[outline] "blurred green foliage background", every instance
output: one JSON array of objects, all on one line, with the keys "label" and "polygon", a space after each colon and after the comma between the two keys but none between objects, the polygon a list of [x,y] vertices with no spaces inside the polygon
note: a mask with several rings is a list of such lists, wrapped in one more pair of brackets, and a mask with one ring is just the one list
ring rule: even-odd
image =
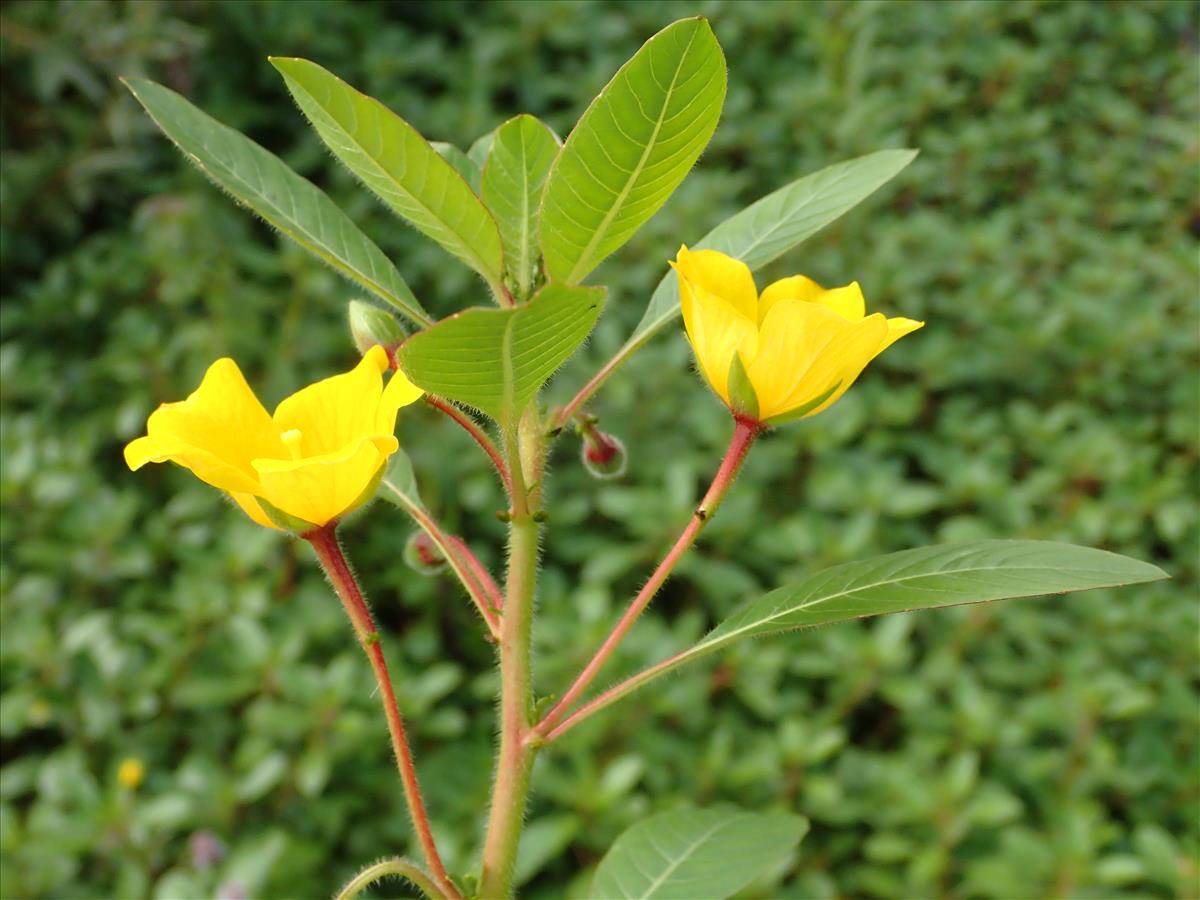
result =
[{"label": "blurred green foliage background", "polygon": [[[1071,540],[1159,562],[1175,580],[1128,590],[886,618],[751,644],[645,691],[574,733],[539,763],[520,876],[530,897],[576,896],[613,837],[647,813],[689,802],[804,812],[814,825],[793,865],[750,893],[776,897],[1197,897],[1197,467],[1198,9],[1194,3],[443,2],[432,3],[8,2],[0,13],[2,44],[2,557],[0,868],[3,897],[325,897],[363,862],[405,849],[410,837],[369,670],[308,553],[252,524],[184,471],[165,466],[130,475],[119,453],[157,403],[186,395],[214,357],[235,356],[268,403],[354,361],[342,317],[354,289],[222,197],[173,150],[116,80],[127,73],[153,76],[253,137],[328,190],[395,260],[426,306],[440,315],[487,299],[481,282],[389,214],[330,161],[265,60],[267,53],[310,57],[381,99],[431,137],[464,146],[517,111],[536,113],[565,135],[592,96],[644,39],[675,17],[710,15],[731,67],[724,121],[704,158],[671,203],[596,275],[612,287],[606,320],[550,390],[560,403],[621,343],[676,248],[757,197],[807,171],[884,146],[918,146],[923,154],[892,186],[759,277],[805,272],[828,284],[860,279],[873,309],[928,320],[926,329],[887,353],[834,410],[763,440],[718,520],[627,643],[620,666],[637,668],[687,644],[741,600],[819,566],[930,542],[1000,535]],[[727,437],[728,418],[694,375],[680,331],[657,337],[599,396],[592,409],[630,447],[631,470],[618,484],[590,481],[566,439],[557,458],[537,634],[539,691],[562,690],[687,516]],[[472,611],[451,582],[414,575],[400,560],[409,525],[383,502],[355,521],[345,535],[382,621],[440,838],[453,869],[471,866],[485,809],[496,676]],[[498,566],[500,497],[486,462],[455,427],[417,408],[401,424],[429,504]],[[115,775],[126,757],[145,762],[146,780],[131,791]]]}]

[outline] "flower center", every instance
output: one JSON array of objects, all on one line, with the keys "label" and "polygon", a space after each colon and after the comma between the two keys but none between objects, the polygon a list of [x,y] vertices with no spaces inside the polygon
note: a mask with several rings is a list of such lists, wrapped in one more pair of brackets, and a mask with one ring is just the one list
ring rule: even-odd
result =
[{"label": "flower center", "polygon": [[301,457],[301,448],[302,432],[298,429],[291,429],[282,433],[281,439],[285,446],[288,450],[293,460],[299,460]]}]

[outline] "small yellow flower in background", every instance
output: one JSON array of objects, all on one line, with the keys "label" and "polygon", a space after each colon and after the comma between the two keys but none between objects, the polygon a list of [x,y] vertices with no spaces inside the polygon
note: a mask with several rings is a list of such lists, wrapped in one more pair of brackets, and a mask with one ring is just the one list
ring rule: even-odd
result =
[{"label": "small yellow flower in background", "polygon": [[922,327],[924,322],[865,313],[865,301],[858,283],[827,290],[804,276],[792,276],[773,283],[759,295],[749,268],[740,261],[714,250],[689,251],[685,245],[671,264],[679,278],[681,308],[686,330],[704,379],[737,416],[771,425],[817,414],[832,405],[847,390],[870,361],[898,339]]},{"label": "small yellow flower in background", "polygon": [[394,432],[398,409],[417,400],[423,394],[399,371],[383,386],[382,375],[390,366],[384,348],[375,345],[351,372],[321,380],[286,398],[270,416],[245,381],[236,363],[226,357],[211,364],[199,388],[182,402],[162,404],[148,419],[147,434],[125,447],[125,460],[133,471],[150,462],[173,461],[229,495],[257,524],[277,528],[266,510],[271,508],[315,527],[326,525],[370,499],[388,457],[399,448]]},{"label": "small yellow flower in background", "polygon": [[128,790],[136,790],[143,781],[145,774],[145,767],[141,760],[133,757],[127,757],[120,762],[117,772],[117,777],[120,784]]}]

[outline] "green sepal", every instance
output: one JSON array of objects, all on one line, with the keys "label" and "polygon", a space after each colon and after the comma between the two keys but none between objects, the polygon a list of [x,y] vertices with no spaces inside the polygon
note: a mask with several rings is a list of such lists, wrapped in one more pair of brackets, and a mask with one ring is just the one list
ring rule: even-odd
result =
[{"label": "green sepal", "polygon": [[767,420],[763,424],[770,426],[775,426],[789,423],[804,417],[822,404],[837,391],[841,384],[840,380],[831,388],[813,400],[793,410]]},{"label": "green sepal", "polygon": [[754,388],[750,381],[739,352],[735,352],[730,365],[727,382],[727,387],[731,409],[737,415],[754,421],[758,421],[759,409],[758,399]]},{"label": "green sepal", "polygon": [[281,510],[263,498],[256,495],[256,499],[264,513],[277,527],[293,535],[302,535],[321,527],[302,519],[291,515]]}]

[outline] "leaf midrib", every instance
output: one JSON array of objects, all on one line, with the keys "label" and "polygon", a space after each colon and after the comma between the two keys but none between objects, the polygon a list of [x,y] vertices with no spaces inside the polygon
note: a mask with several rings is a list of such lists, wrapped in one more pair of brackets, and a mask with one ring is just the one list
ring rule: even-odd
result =
[{"label": "leaf midrib", "polygon": [[[678,80],[679,74],[701,28],[694,28],[675,68],[651,136],[637,164],[631,172],[625,186],[615,199],[577,261],[565,280],[569,283],[575,283],[579,270],[590,271],[586,267],[599,244],[607,234],[609,228],[640,175],[645,166],[646,161],[655,145]],[[648,65],[652,66],[652,61],[648,61]]]},{"label": "leaf midrib", "polygon": [[654,891],[689,857],[695,852],[696,848],[711,838],[714,833],[735,820],[725,819],[713,825],[688,846],[646,889],[643,896],[648,898],[652,896]]},{"label": "leaf midrib", "polygon": [[[263,178],[259,177],[260,185],[256,188],[220,158],[203,134],[199,135],[189,128],[191,135],[213,161],[211,166],[184,146],[164,124],[161,118],[152,111],[139,93],[132,78],[124,82],[160,130],[191,163],[221,188],[221,180],[211,173],[211,169],[220,169],[229,181],[236,183],[248,194],[258,198],[262,205],[273,211],[274,219],[268,219],[271,225],[318,256],[345,276],[364,283],[381,297],[386,298],[420,324],[429,325],[433,320],[419,308],[384,284],[376,277],[353,265],[349,259],[345,234],[338,233],[343,253],[339,254],[317,233],[293,219],[294,225],[290,226],[284,223],[286,216],[283,209],[261,189]],[[251,155],[258,175],[258,160],[253,158],[253,149],[273,156],[270,151],[216,119],[211,119],[218,133],[223,129],[248,141],[252,146]],[[257,212],[254,208],[242,198],[230,191],[235,201]],[[309,181],[311,187],[332,204],[332,200]],[[369,249],[364,248],[373,270],[378,262],[370,258]],[[295,203],[291,188],[285,184],[293,208]],[[344,213],[333,204],[338,213]]]},{"label": "leaf midrib", "polygon": [[[813,606],[863,591],[886,586],[900,584],[905,581],[949,575],[971,574],[979,572],[1000,571],[1011,573],[1023,571],[1044,571],[1051,569],[1056,572],[1075,572],[1086,573],[1094,570],[1058,566],[1006,565],[992,565],[936,572],[928,572],[856,586],[819,597],[755,621],[750,625],[722,634],[714,641],[703,641],[695,646],[693,650],[712,649],[761,625],[770,623],[782,617],[802,611]],[[1138,582],[1114,581],[1089,586],[1088,590],[1125,585]],[[1039,596],[1056,593],[1052,590],[1036,592],[1028,596]],[[967,603],[988,601],[963,601]]]},{"label": "leaf midrib", "polygon": [[[498,283],[500,276],[475,250],[472,241],[410,191],[383,166],[354,136],[349,130],[328,111],[322,102],[309,89],[293,78],[291,79],[312,99],[325,116],[384,177],[386,181],[395,185],[402,194],[455,237],[489,282]],[[409,123],[375,98],[356,92],[370,104],[378,106],[385,119],[390,115],[413,131],[413,138],[428,145],[428,141]],[[450,177],[457,178],[466,184],[465,179],[429,145],[428,150],[450,169]],[[480,207],[485,216],[491,218],[490,212],[480,203]],[[346,84],[347,90],[356,91],[350,85]],[[353,106],[355,98],[351,95],[350,99]]]}]

